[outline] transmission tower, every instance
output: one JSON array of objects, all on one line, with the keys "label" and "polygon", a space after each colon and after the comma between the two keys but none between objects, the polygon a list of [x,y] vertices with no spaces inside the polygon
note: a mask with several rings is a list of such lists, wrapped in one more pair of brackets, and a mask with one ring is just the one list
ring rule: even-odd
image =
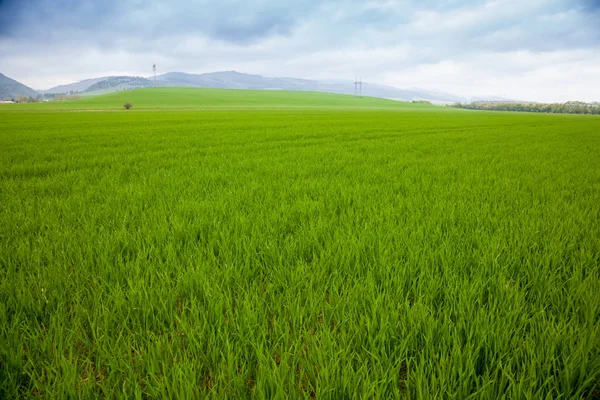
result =
[{"label": "transmission tower", "polygon": [[362,84],[363,86],[362,78],[359,78],[359,97],[362,97]]},{"label": "transmission tower", "polygon": [[362,78],[355,78],[354,87],[355,85],[355,96],[362,97],[362,87],[363,81],[362,83]]}]

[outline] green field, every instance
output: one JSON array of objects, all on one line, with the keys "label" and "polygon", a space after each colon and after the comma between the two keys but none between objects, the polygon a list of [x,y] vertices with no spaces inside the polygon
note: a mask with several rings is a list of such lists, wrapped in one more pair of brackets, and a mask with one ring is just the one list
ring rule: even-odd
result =
[{"label": "green field", "polygon": [[335,109],[344,108],[399,109],[431,109],[433,106],[369,97],[356,97],[347,95],[294,91],[227,90],[219,89],[165,88],[154,88],[117,92],[99,96],[90,97],[75,101],[25,104],[1,105],[0,110],[84,110],[115,109],[122,110],[125,102],[133,103],[134,109],[187,109],[210,108],[291,108],[318,109],[331,108]]},{"label": "green field", "polygon": [[[0,112],[0,398],[315,398],[594,399],[600,395],[600,117],[474,112],[441,108],[384,110],[304,109],[297,98],[297,109],[237,109],[95,112]],[[133,91],[141,108],[243,106],[222,100],[240,94],[215,91],[214,104],[206,97],[191,104],[188,91]],[[123,100],[122,93],[72,103],[71,108],[110,108]],[[304,94],[307,107],[350,107],[353,97],[328,104],[329,95]],[[275,106],[283,94],[272,91],[259,105]]]}]

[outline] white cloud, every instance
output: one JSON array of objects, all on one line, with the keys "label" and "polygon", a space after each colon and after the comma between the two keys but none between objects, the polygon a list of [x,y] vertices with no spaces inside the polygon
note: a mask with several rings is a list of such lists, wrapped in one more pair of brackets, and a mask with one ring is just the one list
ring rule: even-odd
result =
[{"label": "white cloud", "polygon": [[482,53],[466,57],[458,61],[444,61],[439,63],[421,65],[396,73],[392,72],[385,77],[386,81],[399,86],[414,84],[431,89],[436,89],[475,96],[496,95],[515,99],[548,102],[557,102],[570,100],[597,101],[600,97],[600,54],[594,50],[555,51],[554,52],[536,53],[525,51],[498,53]]}]

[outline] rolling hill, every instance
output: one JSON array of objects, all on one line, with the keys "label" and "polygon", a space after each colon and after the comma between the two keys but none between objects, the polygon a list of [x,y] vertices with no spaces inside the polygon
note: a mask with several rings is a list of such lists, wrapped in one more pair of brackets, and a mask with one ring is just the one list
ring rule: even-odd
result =
[{"label": "rolling hill", "polygon": [[120,76],[115,77],[111,77],[101,81],[97,82],[86,89],[84,92],[89,92],[105,90],[116,89],[116,91],[130,89],[146,88],[152,86],[152,82],[146,78],[138,77]]},{"label": "rolling hill", "polygon": [[23,84],[0,73],[0,100],[7,98],[12,99],[20,96],[31,97],[36,97],[40,94],[33,89]]},{"label": "rolling hill", "polygon": [[40,92],[47,94],[66,94],[99,95],[124,90],[143,88],[152,86],[152,82],[146,78],[127,76],[109,76],[105,77],[84,80],[79,82],[57,86]]},{"label": "rolling hill", "polygon": [[[157,85],[165,87],[188,87],[269,90],[289,90],[347,94],[354,94],[355,88],[352,80],[324,81],[283,77],[270,78],[257,75],[240,73],[235,71],[226,71],[202,74],[191,74],[180,72],[172,72],[157,76]],[[459,96],[438,92],[434,92],[417,88],[401,89],[389,86],[363,82],[362,87],[362,94],[366,96],[410,101],[414,99],[424,99],[439,102],[453,102],[466,100]]]},{"label": "rolling hill", "polygon": [[48,94],[56,94],[84,92],[90,87],[97,83],[98,83],[109,79],[113,77],[102,77],[98,78],[89,79],[69,84],[61,85],[45,90],[40,90],[41,93]]},{"label": "rolling hill", "polygon": [[134,109],[189,109],[242,107],[259,108],[342,108],[390,109],[407,108],[429,108],[433,106],[422,104],[416,104],[372,97],[359,97],[338,94],[296,91],[272,91],[178,88],[149,88],[123,91],[71,101],[14,105],[15,108],[23,109],[58,110],[70,110],[123,109],[123,104],[128,102],[133,104]]},{"label": "rolling hill", "polygon": [[[284,77],[265,77],[260,75],[240,73],[235,71],[225,71],[201,74],[192,74],[181,72],[171,72],[156,76],[158,87],[177,87],[235,89],[262,90],[288,90],[346,94],[354,94],[355,88],[352,80],[340,80],[324,81]],[[83,95],[96,95],[128,89],[153,86],[153,78],[144,78],[125,76],[116,77],[111,76],[102,78],[90,79],[67,85],[62,85],[41,92],[44,93],[62,93],[77,92]],[[467,102],[468,99],[456,95],[416,88],[401,89],[394,87],[366,82],[363,82],[362,91],[363,96],[384,98],[408,101],[415,100],[427,100],[440,103]]]}]

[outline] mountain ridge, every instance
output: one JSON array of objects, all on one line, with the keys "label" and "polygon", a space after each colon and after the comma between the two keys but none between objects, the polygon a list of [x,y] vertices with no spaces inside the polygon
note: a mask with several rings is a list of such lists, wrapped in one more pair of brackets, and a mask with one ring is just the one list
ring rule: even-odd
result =
[{"label": "mountain ridge", "polygon": [[[222,71],[200,74],[193,74],[181,72],[171,72],[156,76],[156,86],[222,88],[237,89],[274,90],[294,90],[346,94],[355,94],[355,86],[352,80],[330,80],[326,81],[287,77],[266,77],[259,75],[242,73],[235,71]],[[430,91],[416,88],[404,89],[367,82],[362,82],[362,95],[366,96],[408,101],[415,100],[427,100],[435,102],[448,103],[468,100],[465,98],[447,93]]]},{"label": "mountain ridge", "polygon": [[[322,80],[317,80],[289,77],[266,77],[261,75],[244,73],[232,70],[197,74],[175,71],[169,72],[156,76],[156,86],[163,87],[184,87],[261,90],[290,90],[345,94],[354,95],[356,87],[353,80],[336,79]],[[80,93],[86,95],[92,95],[152,86],[154,82],[154,77],[112,76],[88,79],[70,84],[57,86],[40,92],[46,94]],[[373,83],[363,82],[361,95],[405,101],[420,100],[430,101],[437,104],[464,103],[473,101],[474,99],[440,91],[413,87],[407,88],[401,88]],[[477,100],[484,99],[488,101],[507,101],[510,100],[494,96],[480,96]]]},{"label": "mountain ridge", "polygon": [[[175,71],[169,72],[156,76],[156,86],[163,87],[181,87],[268,90],[291,90],[346,94],[355,94],[354,82],[350,80],[317,80],[289,77],[267,77],[256,74],[249,74],[230,70],[197,74]],[[408,101],[415,100],[427,100],[439,103],[450,103],[467,100],[462,97],[441,92],[435,92],[417,88],[401,89],[389,86],[365,82],[362,86],[362,95],[366,96]],[[103,83],[117,78],[122,80],[129,79],[146,79],[150,84],[154,85],[154,77],[112,76],[88,79],[70,84],[62,85],[39,91],[45,94],[62,94],[67,93],[98,94],[141,87],[148,87],[147,84],[130,85]]]},{"label": "mountain ridge", "polygon": [[28,97],[36,97],[40,94],[33,89],[1,73],[0,74],[0,100],[6,99],[13,99],[21,96]]}]

